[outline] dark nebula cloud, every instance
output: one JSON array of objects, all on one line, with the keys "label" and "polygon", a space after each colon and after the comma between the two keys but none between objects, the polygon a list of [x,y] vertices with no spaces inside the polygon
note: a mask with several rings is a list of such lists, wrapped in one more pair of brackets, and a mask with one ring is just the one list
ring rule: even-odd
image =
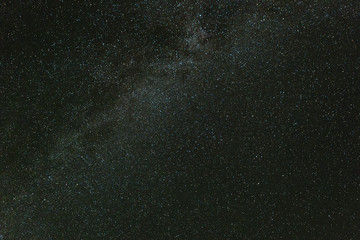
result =
[{"label": "dark nebula cloud", "polygon": [[82,3],[58,1],[1,2],[0,124],[0,239],[295,239],[355,239],[359,237],[360,129],[359,66],[360,4],[355,1],[219,1],[86,1]]}]

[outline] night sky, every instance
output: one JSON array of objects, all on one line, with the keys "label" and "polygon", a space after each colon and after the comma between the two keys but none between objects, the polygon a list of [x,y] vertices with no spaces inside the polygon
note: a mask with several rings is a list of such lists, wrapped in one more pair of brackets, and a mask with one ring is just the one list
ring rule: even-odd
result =
[{"label": "night sky", "polygon": [[332,239],[356,240],[360,238],[360,2],[348,0],[290,0],[212,0],[190,1],[179,0],[87,1],[1,1],[0,8],[0,235],[0,240],[61,239]]}]

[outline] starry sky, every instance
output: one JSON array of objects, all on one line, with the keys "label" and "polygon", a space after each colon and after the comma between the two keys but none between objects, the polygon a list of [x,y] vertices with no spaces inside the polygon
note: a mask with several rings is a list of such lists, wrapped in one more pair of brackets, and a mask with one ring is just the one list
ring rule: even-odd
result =
[{"label": "starry sky", "polygon": [[1,3],[0,70],[0,239],[283,239],[356,239],[360,237],[360,78],[360,2],[347,0],[288,1],[278,0],[204,0],[196,1],[170,0],[108,1],[5,1]]}]

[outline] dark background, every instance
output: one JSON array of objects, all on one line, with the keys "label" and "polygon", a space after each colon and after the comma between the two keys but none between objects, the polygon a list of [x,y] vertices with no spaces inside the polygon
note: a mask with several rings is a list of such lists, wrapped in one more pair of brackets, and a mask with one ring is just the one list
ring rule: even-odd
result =
[{"label": "dark background", "polygon": [[99,1],[78,3],[61,1],[5,1],[1,2],[0,129],[0,239],[347,239],[359,239],[360,129],[359,65],[360,5],[357,1],[219,1]]}]

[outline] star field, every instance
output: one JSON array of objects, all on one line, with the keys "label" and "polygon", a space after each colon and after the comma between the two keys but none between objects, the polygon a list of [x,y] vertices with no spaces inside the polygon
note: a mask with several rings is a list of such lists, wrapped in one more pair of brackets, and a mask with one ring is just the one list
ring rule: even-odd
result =
[{"label": "star field", "polygon": [[83,3],[52,1],[17,3],[8,1],[1,4],[0,117],[0,239],[296,239],[359,239],[360,156],[359,39],[360,4],[355,1],[255,1],[237,0],[167,1],[145,0],[141,1],[87,1]]}]

